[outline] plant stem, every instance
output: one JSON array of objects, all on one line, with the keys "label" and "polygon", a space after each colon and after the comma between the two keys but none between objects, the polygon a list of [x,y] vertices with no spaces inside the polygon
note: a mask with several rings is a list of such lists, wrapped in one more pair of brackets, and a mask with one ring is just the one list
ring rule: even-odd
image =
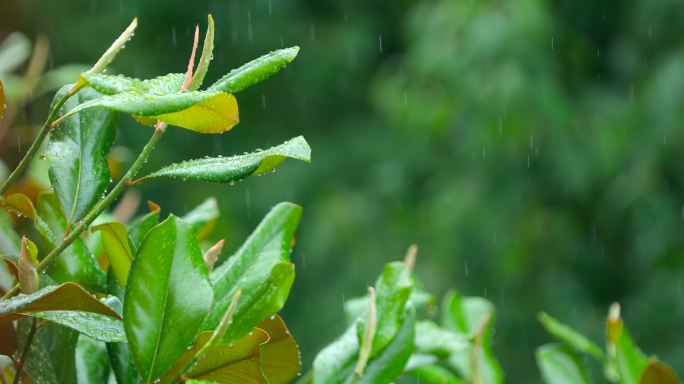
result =
[{"label": "plant stem", "polygon": [[72,89],[63,95],[57,102],[51,110],[48,117],[34,141],[18,165],[0,187],[0,195],[4,195],[7,190],[21,175],[40,148],[44,140],[47,136],[51,128],[52,123],[58,115],[59,111],[66,101],[80,90],[81,86],[76,83]]},{"label": "plant stem", "polygon": [[[125,174],[108,194],[93,207],[89,212],[64,239],[60,245],[53,249],[36,267],[38,271],[42,270],[56,257],[70,245],[107,207],[111,205],[114,201],[125,189],[128,185],[128,182],[135,176],[147,159],[157,143],[164,133],[166,128],[166,123],[158,123],[155,127],[155,131],[137,158]],[[1,298],[3,299],[10,298],[18,292],[20,286],[16,285]]]},{"label": "plant stem", "polygon": [[37,330],[36,323],[37,319],[33,318],[31,323],[31,327],[24,346],[20,359],[16,367],[15,376],[13,382],[15,384],[19,384],[22,370],[28,354],[32,342],[34,337]]}]

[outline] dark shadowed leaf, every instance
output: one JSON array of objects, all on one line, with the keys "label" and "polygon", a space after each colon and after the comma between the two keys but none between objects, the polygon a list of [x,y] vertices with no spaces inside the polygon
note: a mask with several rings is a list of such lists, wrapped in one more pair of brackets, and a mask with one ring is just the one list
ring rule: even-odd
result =
[{"label": "dark shadowed leaf", "polygon": [[639,384],[679,384],[680,382],[676,373],[672,368],[654,358],[650,358],[647,365],[642,374],[640,379]]},{"label": "dark shadowed leaf", "polygon": [[234,313],[233,321],[225,336],[225,340],[234,340],[243,336],[259,323],[277,312],[282,308],[289,293],[294,277],[294,265],[290,263],[290,254],[296,229],[301,217],[302,211],[300,206],[290,203],[280,203],[270,211],[236,253],[212,272],[211,277],[214,286],[215,302],[210,313],[202,327],[203,330],[213,330],[219,323],[237,289],[242,289],[242,295]]},{"label": "dark shadowed leaf", "polygon": [[[47,149],[45,154],[51,165],[49,172],[50,181],[65,213],[68,223],[80,220],[101,197],[109,183],[110,175],[107,160],[107,156],[115,138],[116,132],[117,115],[113,111],[101,108],[84,111],[78,115],[68,118],[50,132]],[[99,99],[103,95],[87,87],[70,98],[59,111],[61,115],[78,105]],[[72,86],[68,85],[58,91],[53,100],[53,104],[67,93]]]},{"label": "dark shadowed leaf", "polygon": [[199,328],[212,305],[213,293],[207,270],[202,258],[202,254],[191,227],[172,215],[148,233],[134,258],[125,292],[124,309],[124,325],[132,356],[145,382],[149,383],[163,375],[192,344]]},{"label": "dark shadowed leaf", "polygon": [[536,352],[537,363],[541,371],[542,376],[545,382],[549,384],[588,384],[590,381],[580,358],[570,347],[558,344],[550,344],[538,348]]},{"label": "dark shadowed leaf", "polygon": [[277,73],[296,57],[300,48],[296,46],[288,48],[276,50],[260,57],[232,71],[220,79],[207,89],[230,93],[237,93],[270,77]]},{"label": "dark shadowed leaf", "polygon": [[[55,384],[76,383],[75,349],[78,337],[78,333],[68,328],[49,322],[39,328],[35,335],[29,351],[29,357],[24,368],[35,383]],[[29,331],[32,319],[18,320],[18,329],[20,337],[20,350],[22,349]]]},{"label": "dark shadowed leaf", "polygon": [[0,211],[0,254],[7,257],[16,262],[19,256],[21,240],[19,236],[13,228],[11,219],[7,213]]},{"label": "dark shadowed leaf", "polygon": [[303,137],[299,136],[288,141],[278,146],[248,154],[229,157],[219,157],[190,160],[167,166],[143,178],[150,178],[167,177],[178,178],[184,180],[197,180],[224,183],[239,181],[253,174],[260,175],[273,170],[287,158],[291,158],[310,162],[311,152],[309,145]]},{"label": "dark shadowed leaf", "polygon": [[[64,250],[50,265],[47,269],[49,275],[58,282],[75,281],[91,290],[104,291],[106,276],[100,269],[81,238],[76,238],[71,245]],[[35,222],[36,227],[45,240],[42,246],[49,246],[41,256],[45,256],[49,250],[60,244],[63,240],[68,225],[55,193],[47,192],[39,195],[37,203],[37,214]]]}]

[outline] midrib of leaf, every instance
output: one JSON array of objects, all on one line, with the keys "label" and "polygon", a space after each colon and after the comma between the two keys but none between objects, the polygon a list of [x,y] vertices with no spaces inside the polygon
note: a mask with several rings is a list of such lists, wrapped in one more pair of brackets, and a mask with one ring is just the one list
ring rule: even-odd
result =
[{"label": "midrib of leaf", "polygon": [[[159,349],[161,337],[165,322],[166,309],[168,301],[168,297],[170,282],[171,275],[174,267],[174,263],[176,251],[176,241],[174,241],[173,246],[174,250],[170,268],[169,270],[166,288],[164,294],[164,302],[162,307],[161,318],[161,322],[155,344],[155,348],[152,362],[146,383],[151,383],[152,381],[153,368],[155,367]],[[174,235],[177,240],[177,229],[174,225]]]}]

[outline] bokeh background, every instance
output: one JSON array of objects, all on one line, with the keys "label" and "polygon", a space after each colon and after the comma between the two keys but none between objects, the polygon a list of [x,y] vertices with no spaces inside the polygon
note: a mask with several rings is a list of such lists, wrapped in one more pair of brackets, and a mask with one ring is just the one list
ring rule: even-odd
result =
[{"label": "bokeh background", "polygon": [[[19,30],[33,38],[44,33],[50,41],[48,68],[70,63],[92,63],[135,15],[141,19],[136,36],[112,65],[116,71],[141,78],[185,70],[194,24],[206,25],[206,13],[213,13],[217,24],[215,56],[207,80],[211,82],[230,69],[271,50],[299,44],[301,56],[283,73],[240,94],[241,123],[227,135],[207,136],[172,128],[148,163],[149,170],[174,161],[207,155],[232,154],[270,146],[303,133],[313,148],[313,164],[286,163],[274,174],[232,185],[160,181],[142,184],[142,195],[159,203],[165,212],[185,213],[208,196],[217,196],[223,214],[214,237],[227,237],[226,256],[236,249],[271,206],[286,199],[306,207],[294,254],[298,276],[284,315],[301,346],[306,366],[321,347],[344,330],[343,301],[364,293],[385,262],[401,258],[411,242],[420,245],[417,274],[427,289],[440,296],[452,286],[467,295],[484,295],[499,307],[494,347],[510,383],[538,383],[533,348],[549,340],[534,318],[543,309],[603,341],[603,319],[610,303],[620,301],[628,325],[640,346],[684,372],[684,306],[682,282],[684,265],[684,3],[677,0],[623,1],[551,0],[331,1],[88,0],[78,1],[1,0],[0,7],[0,38]],[[50,96],[44,94],[22,109],[17,130],[1,139],[1,159],[12,167],[20,155],[16,135],[31,136],[31,123],[42,123]],[[136,151],[151,131],[123,117],[117,143]]]}]

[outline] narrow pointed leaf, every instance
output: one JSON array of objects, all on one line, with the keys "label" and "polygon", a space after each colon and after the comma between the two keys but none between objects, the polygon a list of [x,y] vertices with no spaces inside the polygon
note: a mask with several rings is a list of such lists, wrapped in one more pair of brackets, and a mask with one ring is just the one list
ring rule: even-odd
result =
[{"label": "narrow pointed leaf", "polygon": [[131,267],[125,293],[124,308],[124,325],[132,355],[145,382],[149,383],[160,377],[192,345],[200,325],[212,306],[213,294],[206,267],[203,261],[201,251],[190,226],[178,218],[172,215],[149,232],[138,250]]},{"label": "narrow pointed leaf", "polygon": [[281,70],[296,57],[300,48],[296,46],[288,48],[276,50],[260,57],[232,71],[220,79],[208,88],[208,90],[215,90],[230,93],[237,93],[262,81],[272,76]]},{"label": "narrow pointed leaf", "polygon": [[571,328],[545,313],[540,313],[538,317],[545,329],[554,337],[567,345],[576,351],[582,353],[586,353],[600,361],[605,361],[605,353],[595,344],[588,339],[583,335]]},{"label": "narrow pointed leaf", "polygon": [[220,214],[217,201],[215,197],[209,197],[199,205],[182,217],[183,221],[192,226],[194,232],[199,241],[204,240],[211,232]]},{"label": "narrow pointed leaf", "polygon": [[105,304],[98,300],[78,285],[73,283],[65,283],[58,286],[48,286],[30,295],[21,295],[0,301],[0,317],[7,317],[16,318],[22,315],[30,315],[37,312],[58,311],[80,311],[100,314],[116,318],[120,318],[118,314]]},{"label": "narrow pointed leaf", "polygon": [[78,339],[75,356],[77,379],[77,384],[106,383],[108,379],[110,371],[110,366],[105,345],[103,342],[81,335]]},{"label": "narrow pointed leaf", "polygon": [[29,218],[34,220],[36,215],[36,211],[34,206],[30,199],[25,195],[21,193],[15,193],[5,197],[0,200],[0,206],[6,210]]},{"label": "narrow pointed leaf", "polygon": [[[76,238],[50,265],[47,269],[49,275],[58,282],[75,281],[91,290],[104,291],[106,280],[106,274],[100,269],[81,238]],[[35,226],[46,241],[42,244],[49,246],[45,253],[60,244],[63,240],[67,225],[66,219],[55,194],[51,193],[41,193],[38,198],[37,207],[37,216],[35,222]]]},{"label": "narrow pointed leaf", "polygon": [[214,22],[211,13],[208,17],[208,24],[202,52],[200,59],[190,84],[189,89],[192,90],[198,90],[202,84],[210,63],[213,58],[214,38],[215,29]]},{"label": "narrow pointed leaf", "polygon": [[268,381],[269,384],[286,384],[291,382],[299,373],[301,369],[301,365],[300,352],[296,342],[280,316],[272,316],[259,324],[257,328],[265,331],[269,337],[267,342],[261,346],[261,351],[260,355],[261,363],[261,368]]},{"label": "narrow pointed leaf", "polygon": [[123,224],[116,222],[103,223],[92,228],[92,232],[101,231],[103,244],[112,269],[118,282],[121,287],[125,287],[127,281],[130,268],[133,259],[134,247],[129,238],[127,230]]},{"label": "narrow pointed leaf", "polygon": [[224,263],[214,270],[211,275],[216,299],[212,309],[202,327],[203,330],[213,330],[219,323],[237,289],[243,292],[233,317],[234,321],[225,336],[225,340],[233,340],[241,337],[263,320],[277,313],[282,307],[289,293],[294,277],[294,266],[290,262],[290,253],[296,228],[300,221],[302,208],[292,203],[280,203],[271,210],[237,252]]},{"label": "narrow pointed leaf", "polygon": [[[107,156],[115,138],[116,131],[117,115],[112,111],[100,108],[88,110],[67,119],[51,131],[45,156],[50,160],[51,166],[49,172],[50,181],[64,210],[68,223],[80,220],[101,197],[109,183],[110,175],[107,160]],[[81,104],[100,99],[102,95],[91,89],[85,88],[70,98],[60,110],[60,114],[64,114],[71,109]],[[55,96],[54,100],[59,100],[71,87],[65,85]]]},{"label": "narrow pointed leaf", "polygon": [[146,178],[170,177],[185,180],[197,180],[224,183],[239,181],[253,174],[259,175],[273,170],[287,158],[291,158],[309,162],[311,158],[311,150],[304,137],[300,136],[269,149],[248,154],[229,157],[206,158],[186,161],[165,167],[145,177]]},{"label": "narrow pointed leaf", "polygon": [[536,359],[544,381],[549,384],[589,384],[590,381],[583,364],[578,355],[571,349],[567,346],[556,344],[550,344],[538,348],[536,352]]}]

